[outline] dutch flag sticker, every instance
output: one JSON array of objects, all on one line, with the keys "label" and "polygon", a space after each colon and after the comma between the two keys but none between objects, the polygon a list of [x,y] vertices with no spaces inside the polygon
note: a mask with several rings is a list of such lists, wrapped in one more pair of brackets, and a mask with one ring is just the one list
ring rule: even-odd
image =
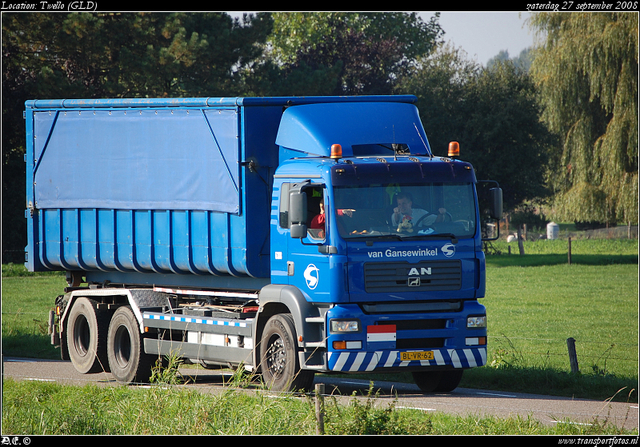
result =
[{"label": "dutch flag sticker", "polygon": [[396,325],[371,325],[367,327],[367,345],[370,350],[381,349],[395,349],[396,345]]}]

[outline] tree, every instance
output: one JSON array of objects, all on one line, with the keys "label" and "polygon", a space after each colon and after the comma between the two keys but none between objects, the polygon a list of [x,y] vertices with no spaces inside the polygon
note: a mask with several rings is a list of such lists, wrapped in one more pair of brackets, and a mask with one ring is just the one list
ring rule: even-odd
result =
[{"label": "tree", "polygon": [[500,181],[503,190],[505,207],[512,210],[524,201],[546,197],[548,193],[544,185],[548,150],[552,141],[552,136],[540,121],[541,112],[537,102],[535,87],[529,75],[516,67],[511,61],[496,63],[493,68],[482,70],[471,85],[467,95],[467,103],[471,113],[465,125],[464,142],[469,148],[469,161],[473,163],[482,178],[488,178]]},{"label": "tree", "polygon": [[536,49],[532,66],[532,74],[539,89],[541,101],[544,106],[543,118],[551,130],[561,137],[561,148],[552,160],[550,183],[556,194],[554,204],[557,218],[565,220],[606,222],[638,222],[638,93],[637,86],[638,64],[638,13],[613,13],[537,13],[530,19],[532,27],[547,36],[543,45]]},{"label": "tree", "polygon": [[[269,57],[272,69],[278,69],[281,81],[277,84],[281,94],[299,93],[301,89],[307,94],[387,94],[392,93],[398,80],[418,57],[430,53],[443,33],[437,22],[438,14],[427,23],[414,13],[331,13],[275,13],[273,32],[269,39],[270,48]],[[308,78],[314,81],[310,84],[303,81]],[[319,91],[308,91],[314,85]]]},{"label": "tree", "polygon": [[409,94],[415,94],[418,98],[417,104],[423,124],[427,133],[432,151],[437,155],[446,155],[449,141],[458,140],[462,145],[464,150],[463,131],[470,112],[466,106],[466,97],[469,86],[482,70],[482,66],[467,58],[465,53],[460,49],[454,49],[451,45],[447,44],[439,47],[434,53],[427,57],[421,58],[411,74],[403,79],[399,91]]},{"label": "tree", "polygon": [[533,48],[529,47],[522,50],[518,56],[511,58],[509,54],[508,50],[502,50],[495,56],[488,61],[486,66],[490,69],[493,65],[499,61],[505,61],[510,60],[515,66],[515,67],[527,72],[530,70],[531,62],[531,52]]},{"label": "tree", "polygon": [[24,101],[28,99],[193,96],[230,96],[242,94],[247,85],[242,76],[256,59],[261,56],[272,22],[269,14],[245,15],[242,20],[234,19],[225,13],[173,14],[154,13],[66,13],[46,14],[2,13],[3,99],[3,209],[3,260],[7,249],[16,252],[15,260],[21,258],[26,236],[24,213],[24,168],[25,132],[23,119]]},{"label": "tree", "polygon": [[461,158],[473,163],[478,178],[497,180],[504,191],[505,210],[512,210],[524,201],[546,196],[547,192],[544,186],[547,151],[553,141],[552,136],[540,121],[540,110],[537,103],[534,85],[527,73],[515,67],[511,61],[496,62],[491,68],[484,68],[464,58],[464,53],[444,46],[434,55],[422,60],[420,66],[402,86],[403,91],[416,94],[419,98],[419,109],[433,152],[442,155],[446,154],[449,141],[458,141],[461,149]]}]

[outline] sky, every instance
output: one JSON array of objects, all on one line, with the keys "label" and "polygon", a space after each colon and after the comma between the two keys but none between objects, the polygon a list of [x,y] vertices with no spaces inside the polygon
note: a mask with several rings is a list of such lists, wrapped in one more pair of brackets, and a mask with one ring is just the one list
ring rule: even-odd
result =
[{"label": "sky", "polygon": [[[530,17],[530,13],[508,12],[440,12],[439,24],[445,33],[444,38],[446,42],[451,41],[455,48],[461,48],[467,53],[469,57],[486,66],[487,61],[494,57],[502,50],[508,51],[510,57],[517,57],[523,49],[534,45],[534,34],[525,23],[526,19]],[[428,22],[435,12],[419,12],[424,21]]]}]

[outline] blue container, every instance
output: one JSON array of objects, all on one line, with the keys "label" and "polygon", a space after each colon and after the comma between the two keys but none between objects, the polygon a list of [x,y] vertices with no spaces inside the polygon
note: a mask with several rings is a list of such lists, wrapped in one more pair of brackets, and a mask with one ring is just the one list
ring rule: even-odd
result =
[{"label": "blue container", "polygon": [[[222,98],[52,100],[26,101],[28,242],[26,265],[30,271],[61,270],[90,272],[94,280],[131,281],[137,275],[150,273],[161,274],[165,283],[175,283],[167,274],[202,275],[209,277],[269,278],[271,193],[273,175],[281,159],[306,154],[325,155],[324,142],[343,139],[346,151],[351,150],[346,136],[353,133],[353,127],[344,126],[344,118],[353,113],[366,113],[366,105],[383,102],[405,123],[406,131],[428,146],[421,125],[411,128],[411,121],[418,119],[413,96],[390,97]],[[340,116],[324,108],[315,111],[302,108],[283,119],[283,113],[290,105],[339,104],[359,109],[344,109]],[[385,130],[370,126],[358,129],[360,136],[373,129],[393,135],[401,131],[393,126]],[[275,143],[282,120],[281,143]],[[336,129],[336,119],[343,125]],[[323,122],[324,128],[313,128]]]}]

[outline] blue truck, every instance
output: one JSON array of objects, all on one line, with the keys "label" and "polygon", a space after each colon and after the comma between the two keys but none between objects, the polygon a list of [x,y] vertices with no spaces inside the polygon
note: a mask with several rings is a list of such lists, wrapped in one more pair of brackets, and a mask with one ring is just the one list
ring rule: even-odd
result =
[{"label": "blue truck", "polygon": [[485,262],[483,240],[502,212],[502,192],[498,184],[477,181],[473,167],[457,158],[455,141],[448,156],[434,156],[419,117],[415,96],[405,96],[30,100],[25,103],[26,139],[26,212],[28,239],[24,261],[29,271],[66,270],[67,286],[56,299],[48,321],[53,342],[82,374],[109,370],[120,383],[148,382],[154,362],[172,356],[210,368],[243,368],[257,373],[272,390],[306,390],[312,387],[315,373],[410,373],[424,392],[454,390],[464,370],[486,364],[486,310],[477,300],[485,296]]}]

